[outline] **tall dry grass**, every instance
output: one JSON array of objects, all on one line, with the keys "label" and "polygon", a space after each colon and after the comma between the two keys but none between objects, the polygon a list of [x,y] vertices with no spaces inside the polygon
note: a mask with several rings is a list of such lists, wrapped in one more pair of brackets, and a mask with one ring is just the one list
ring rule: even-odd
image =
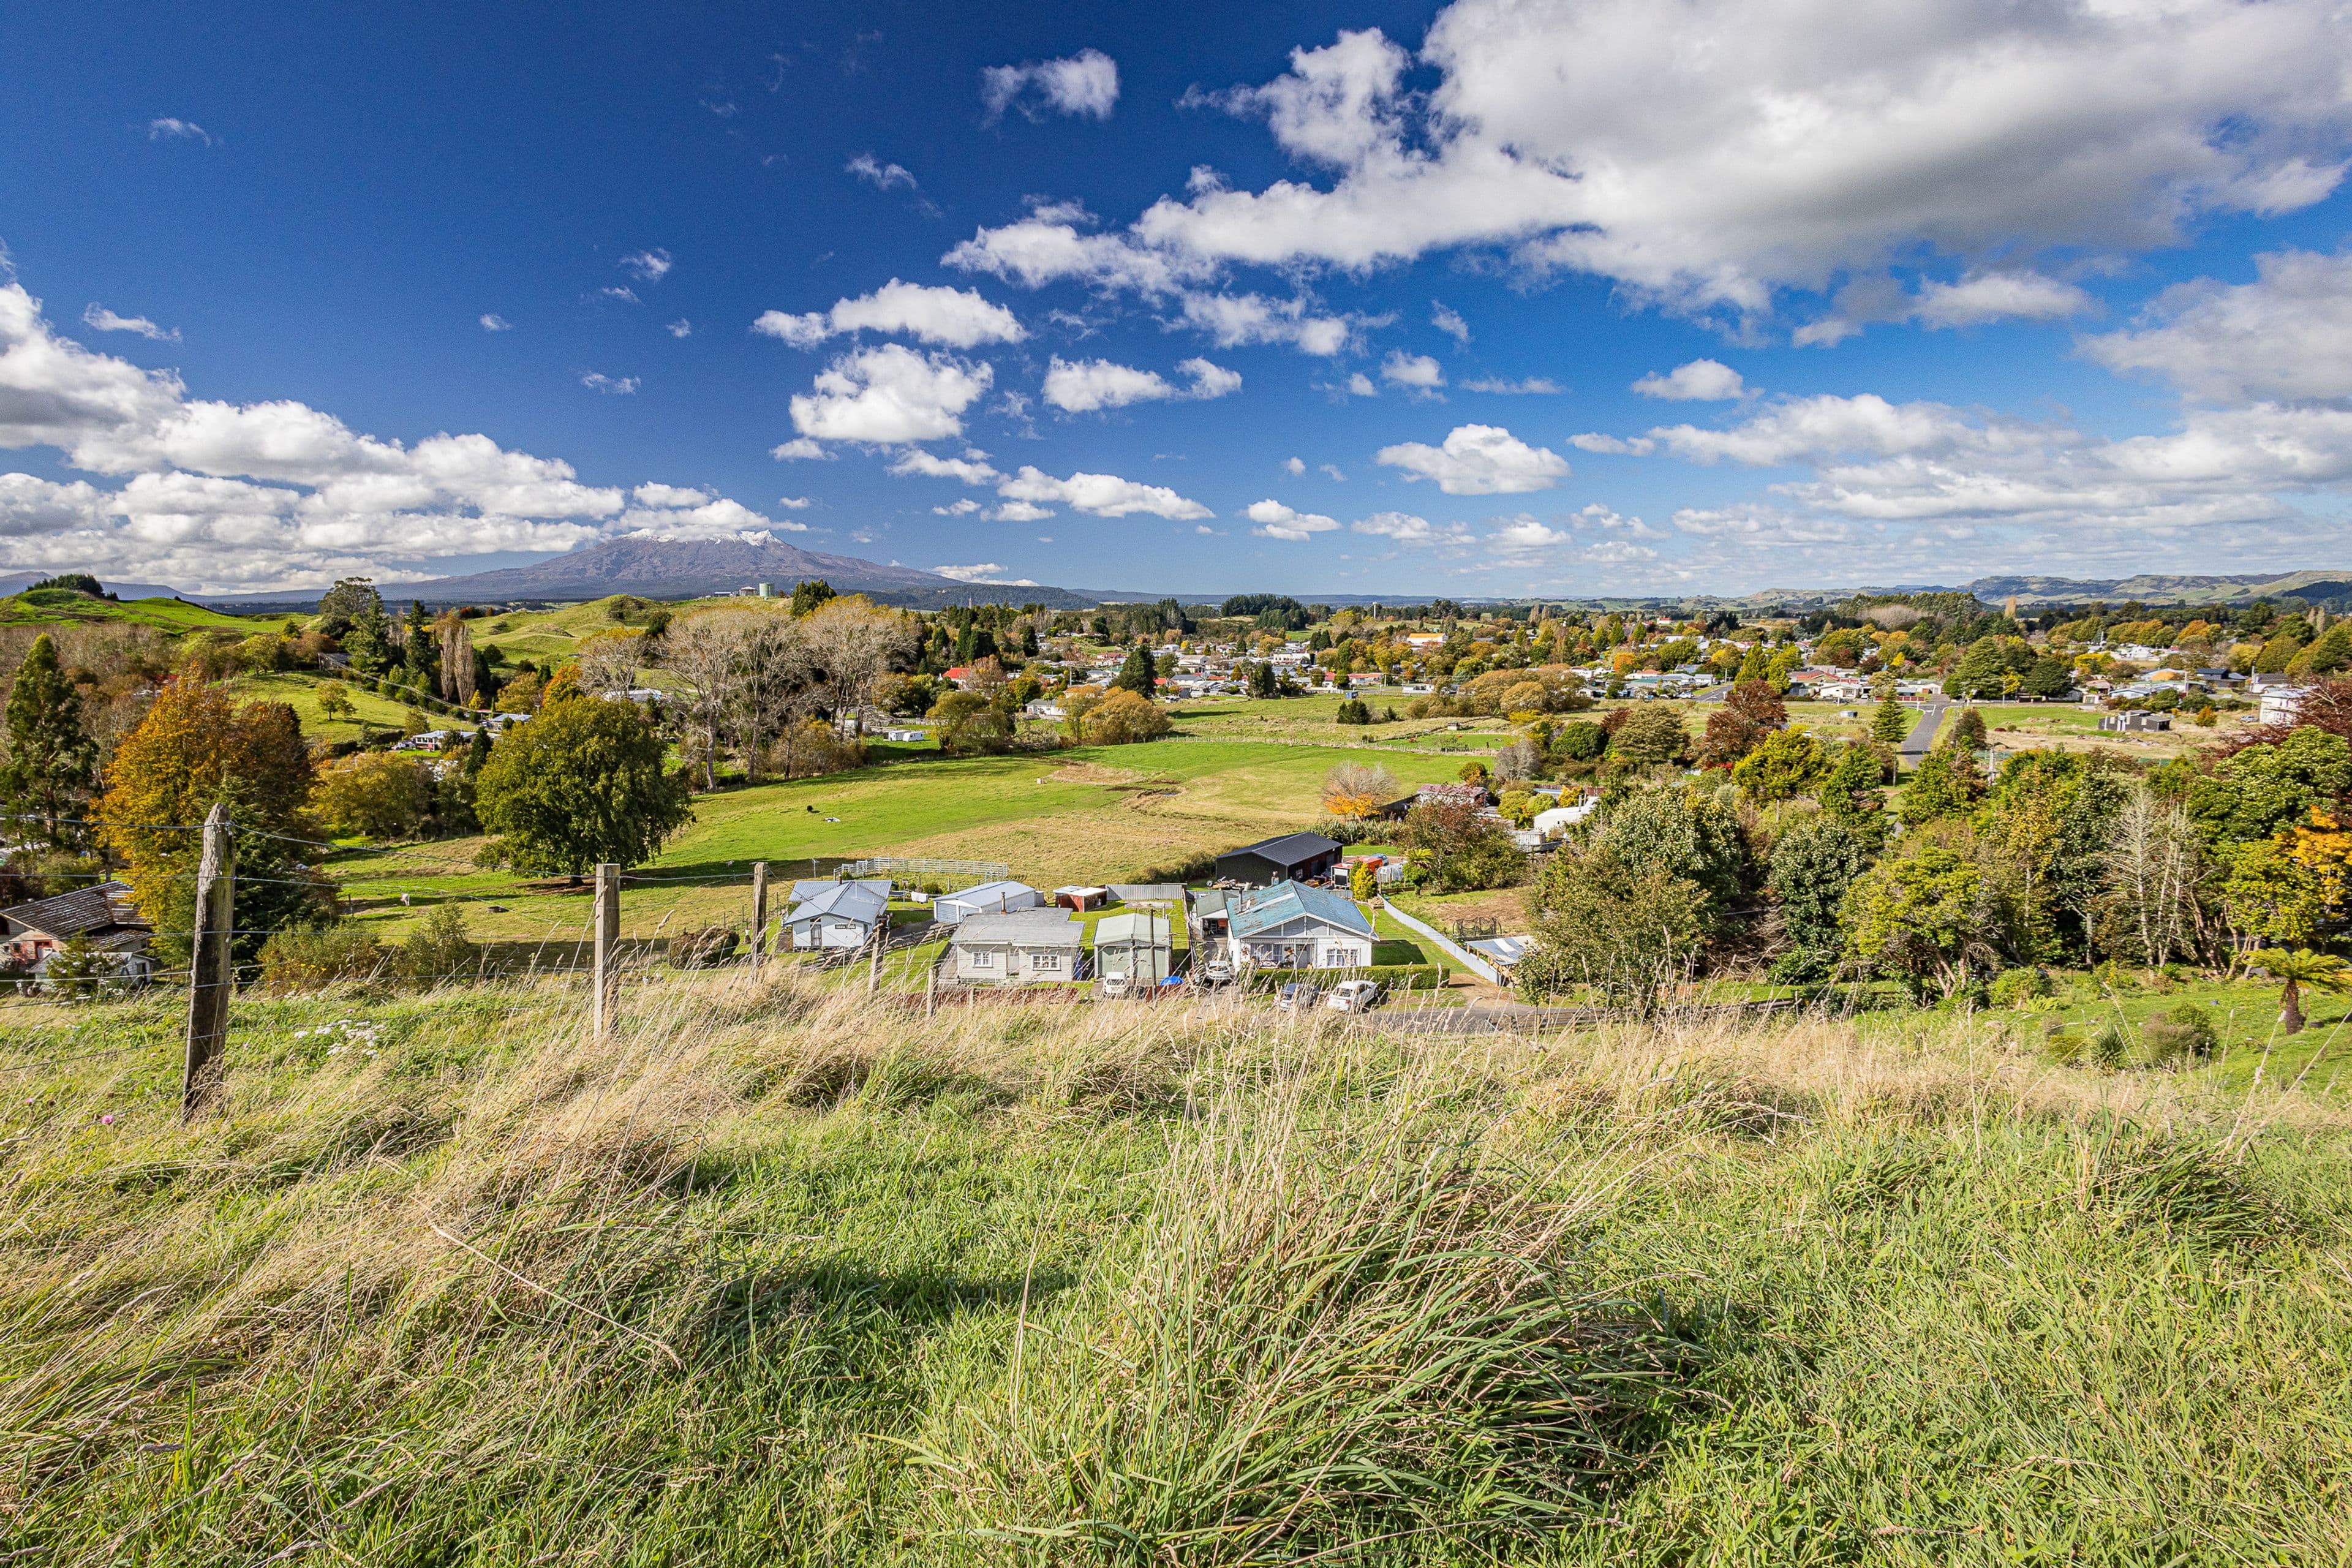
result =
[{"label": "tall dry grass", "polygon": [[2193,1073],[2091,1073],[2045,1063],[1998,1016],[1795,1021],[1762,1027],[1677,1017],[1550,1037],[1396,1035],[1371,1019],[1276,1020],[1255,1005],[952,1009],[934,1017],[783,979],[658,981],[633,990],[618,1039],[590,1040],[577,994],[543,985],[258,1004],[244,1016],[224,1110],[178,1126],[167,1049],[27,1072],[5,1131],[6,1258],[0,1273],[0,1498],[12,1550],[53,1562],[1208,1562],[1844,1558],[2061,1561],[2338,1556],[2347,1550],[2346,1108],[2288,1084],[2223,1096]]}]

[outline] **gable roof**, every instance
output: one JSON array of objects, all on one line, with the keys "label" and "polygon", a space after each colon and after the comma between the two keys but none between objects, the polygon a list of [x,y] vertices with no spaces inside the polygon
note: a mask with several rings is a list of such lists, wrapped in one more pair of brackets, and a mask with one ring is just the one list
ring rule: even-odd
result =
[{"label": "gable roof", "polygon": [[1000,913],[973,914],[956,926],[951,945],[1007,945],[1024,947],[1081,947],[1083,926],[1060,909],[1034,909]]},{"label": "gable roof", "polygon": [[824,883],[824,891],[795,907],[783,923],[790,926],[823,916],[871,925],[887,914],[887,897],[866,882]]},{"label": "gable roof", "polygon": [[1279,867],[1296,865],[1340,851],[1341,846],[1336,841],[1313,832],[1297,832],[1268,838],[1226,853],[1222,858],[1254,854]]},{"label": "gable roof", "polygon": [[1001,899],[1024,894],[1039,898],[1037,890],[1017,881],[999,880],[984,883],[940,896],[942,900],[978,905],[991,904]]},{"label": "gable roof", "polygon": [[60,940],[114,926],[145,926],[145,922],[131,900],[131,889],[126,882],[113,880],[0,910],[0,930],[12,936],[34,931]]},{"label": "gable roof", "polygon": [[1369,938],[1373,934],[1370,921],[1343,892],[1286,881],[1250,894],[1234,908],[1231,923],[1232,935],[1240,940],[1304,916]]},{"label": "gable roof", "polygon": [[826,889],[842,885],[852,885],[868,888],[879,892],[887,899],[892,888],[889,879],[862,879],[845,884],[835,879],[810,879],[795,880],[791,887],[789,898],[796,904],[820,897]]},{"label": "gable roof", "polygon": [[1166,946],[1172,943],[1171,922],[1166,914],[1147,911],[1138,911],[1108,916],[1097,922],[1093,940],[1097,948],[1136,943]]}]

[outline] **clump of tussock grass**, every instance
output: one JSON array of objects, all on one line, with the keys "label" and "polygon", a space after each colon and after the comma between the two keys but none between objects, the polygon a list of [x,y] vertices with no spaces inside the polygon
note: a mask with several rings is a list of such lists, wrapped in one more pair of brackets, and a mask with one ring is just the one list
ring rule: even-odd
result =
[{"label": "clump of tussock grass", "polygon": [[1607,1176],[1507,1170],[1475,1137],[1428,1142],[1407,1090],[1391,1089],[1380,1118],[1340,1137],[1309,1130],[1303,1094],[1266,1111],[1232,1099],[1216,1107],[1178,1157],[1124,1281],[1085,1312],[1040,1322],[985,1404],[908,1443],[934,1481],[935,1525],[968,1538],[1086,1550],[1115,1561],[1244,1563],[1305,1561],[1445,1531],[1454,1542],[1527,1540],[1600,1504],[1612,1484],[1633,1474],[1683,1397],[1696,1351],[1659,1307],[1601,1291],[1574,1264],[1578,1235],[1606,1200]]}]

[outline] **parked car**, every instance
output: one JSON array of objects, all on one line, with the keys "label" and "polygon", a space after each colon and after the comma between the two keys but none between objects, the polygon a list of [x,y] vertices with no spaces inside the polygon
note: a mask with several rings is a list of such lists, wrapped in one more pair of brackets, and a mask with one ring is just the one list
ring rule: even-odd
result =
[{"label": "parked car", "polygon": [[1314,1010],[1320,994],[1319,987],[1305,982],[1286,983],[1280,989],[1277,997],[1277,1006],[1283,1012],[1301,1013]]},{"label": "parked car", "polygon": [[1127,996],[1130,991],[1130,977],[1123,973],[1102,975],[1097,983],[1096,995],[1106,998],[1118,998]]},{"label": "parked car", "polygon": [[1231,964],[1219,959],[1201,966],[1194,973],[1195,984],[1204,988],[1213,988],[1230,984],[1234,977]]},{"label": "parked car", "polygon": [[1381,983],[1365,979],[1355,979],[1342,982],[1335,987],[1324,1004],[1327,1009],[1339,1012],[1360,1013],[1371,1010],[1384,999],[1384,988]]}]

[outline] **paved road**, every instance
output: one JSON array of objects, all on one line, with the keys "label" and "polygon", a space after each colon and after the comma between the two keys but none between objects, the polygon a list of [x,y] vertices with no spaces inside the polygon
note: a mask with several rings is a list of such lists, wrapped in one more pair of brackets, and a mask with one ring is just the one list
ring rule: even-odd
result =
[{"label": "paved road", "polygon": [[1898,756],[1903,759],[1916,760],[1927,754],[1943,721],[1948,703],[1939,697],[1926,707],[1911,731],[1898,747]]}]

